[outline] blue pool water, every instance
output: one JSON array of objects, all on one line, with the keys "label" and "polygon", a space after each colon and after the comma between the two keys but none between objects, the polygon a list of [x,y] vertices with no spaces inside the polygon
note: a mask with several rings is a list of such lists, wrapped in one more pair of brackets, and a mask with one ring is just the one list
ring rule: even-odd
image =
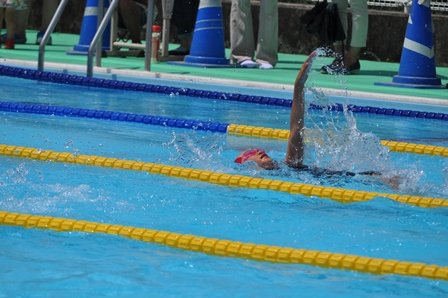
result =
[{"label": "blue pool water", "polygon": [[[232,188],[138,172],[11,158],[0,156],[0,210],[70,218],[163,230],[229,240],[292,247],[448,266],[448,214],[446,209],[426,209],[402,204],[382,198],[355,204],[341,204],[330,200],[261,190]],[[301,265],[275,264],[210,256],[101,234],[65,233],[0,226],[1,247],[0,252],[0,297],[89,296],[185,296],[288,297],[292,296],[335,297],[442,297],[448,295],[448,282],[393,275],[382,276]],[[448,121],[319,111],[308,111],[305,125],[316,137],[315,141],[307,143],[306,160],[308,164],[344,170],[379,170],[404,177],[398,190],[369,177],[316,177],[286,169],[270,172],[262,171],[251,165],[239,166],[232,161],[240,151],[252,146],[264,148],[279,161],[284,157],[286,142],[140,124],[88,119],[0,112],[0,143],[83,154],[107,156],[283,180],[364,190],[448,198],[448,160],[442,157],[390,152],[378,145],[379,138],[448,147]],[[289,108],[285,108],[180,96],[100,89],[3,78],[0,100],[77,107],[288,129]]]}]

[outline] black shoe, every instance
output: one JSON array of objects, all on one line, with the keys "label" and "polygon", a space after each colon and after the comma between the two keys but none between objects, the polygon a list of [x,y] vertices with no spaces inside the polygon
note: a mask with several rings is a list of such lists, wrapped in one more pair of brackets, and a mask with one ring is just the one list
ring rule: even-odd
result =
[{"label": "black shoe", "polygon": [[[39,31],[41,32],[38,32],[36,36],[36,40],[35,44],[38,45],[40,45],[41,42],[45,33],[46,32]],[[50,36],[48,40],[46,45],[52,45],[52,37]]]},{"label": "black shoe", "polygon": [[343,62],[343,55],[339,54],[336,54],[336,56],[331,64],[323,66],[321,68],[320,72],[323,74],[328,74],[331,69],[337,68],[341,66],[342,66]]},{"label": "black shoe", "polygon": [[167,53],[170,55],[177,56],[184,56],[189,55],[190,51],[181,46],[173,50],[171,50]]},{"label": "black shoe", "polygon": [[348,67],[344,66],[343,62],[339,65],[330,65],[324,66],[326,71],[325,74],[334,74],[338,75],[340,74],[345,75],[349,75],[358,73],[360,70],[360,64],[358,60],[357,62]]},{"label": "black shoe", "polygon": [[[14,34],[14,40],[15,44],[25,44],[27,40],[26,37],[27,36],[20,36],[16,34]],[[5,33],[0,35],[0,43],[5,43],[7,38],[7,34]]]}]

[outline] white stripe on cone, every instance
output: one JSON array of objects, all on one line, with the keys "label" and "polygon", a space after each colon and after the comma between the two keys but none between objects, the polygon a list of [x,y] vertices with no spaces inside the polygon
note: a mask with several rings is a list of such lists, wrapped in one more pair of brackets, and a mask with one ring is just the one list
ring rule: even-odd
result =
[{"label": "white stripe on cone", "polygon": [[203,8],[214,7],[221,7],[221,0],[201,0],[199,5],[199,9]]},{"label": "white stripe on cone", "polygon": [[403,47],[411,51],[415,52],[424,56],[430,59],[432,59],[434,56],[434,47],[430,48],[426,46],[414,41],[407,38],[405,38],[404,42]]}]

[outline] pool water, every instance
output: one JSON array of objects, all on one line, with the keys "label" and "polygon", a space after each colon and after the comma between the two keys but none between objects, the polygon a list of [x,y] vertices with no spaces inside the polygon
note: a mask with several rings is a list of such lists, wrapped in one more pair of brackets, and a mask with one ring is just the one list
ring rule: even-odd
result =
[{"label": "pool water", "polygon": [[[448,213],[446,209],[428,209],[402,204],[381,197],[364,203],[342,204],[331,200],[262,190],[227,187],[133,171],[38,161],[0,156],[0,210],[127,225],[229,240],[326,251],[448,266]],[[100,234],[68,233],[0,226],[1,297],[20,296],[146,296],[159,297],[237,296],[288,297],[292,296],[337,297],[441,297],[448,295],[448,282],[395,275],[375,275],[301,265],[276,264],[212,256]],[[448,197],[448,160],[442,157],[390,152],[378,145],[379,139],[395,140],[448,147],[448,121],[321,111],[309,111],[305,119],[306,127],[319,135],[319,142],[307,142],[306,164],[345,170],[373,169],[404,176],[398,190],[371,177],[316,177],[308,173],[294,172],[285,167],[273,172],[262,171],[251,165],[239,166],[232,161],[239,152],[250,147],[261,147],[279,161],[284,157],[287,142],[235,136],[184,129],[91,119],[0,112],[0,143],[81,154],[112,157],[327,186],[444,198]],[[289,108],[276,107],[189,97],[70,86],[6,78],[0,93],[1,100],[87,108],[287,129],[289,125]]]}]

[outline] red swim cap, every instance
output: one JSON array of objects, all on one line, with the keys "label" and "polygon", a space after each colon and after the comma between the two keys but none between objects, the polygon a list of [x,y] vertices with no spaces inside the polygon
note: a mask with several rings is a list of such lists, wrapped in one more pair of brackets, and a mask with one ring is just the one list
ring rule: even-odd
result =
[{"label": "red swim cap", "polygon": [[245,162],[251,157],[258,154],[262,155],[261,157],[265,156],[268,157],[269,157],[264,150],[262,150],[257,148],[253,148],[255,149],[250,149],[245,151],[238,156],[234,161],[236,163],[237,163],[241,164]]}]

